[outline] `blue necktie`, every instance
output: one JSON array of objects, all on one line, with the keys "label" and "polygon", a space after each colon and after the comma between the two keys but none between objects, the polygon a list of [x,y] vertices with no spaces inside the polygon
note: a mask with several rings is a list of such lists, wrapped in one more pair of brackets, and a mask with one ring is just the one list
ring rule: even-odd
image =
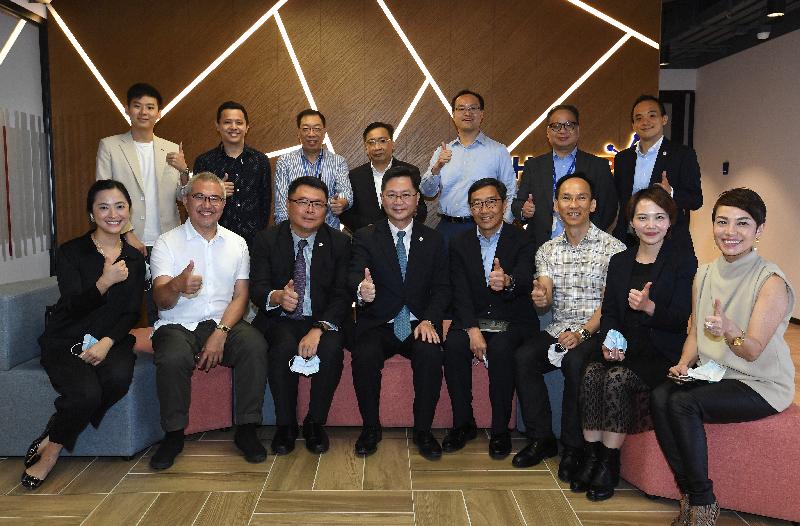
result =
[{"label": "blue necktie", "polygon": [[[393,327],[395,336],[401,341],[405,341],[411,334],[410,317],[409,309],[404,305],[395,318]],[[407,255],[403,239],[406,233],[400,230],[397,234],[396,250],[403,281],[405,280],[407,264]]]},{"label": "blue necktie", "polygon": [[307,280],[306,269],[306,262],[304,253],[304,249],[308,244],[307,239],[301,239],[297,245],[297,251],[293,276],[294,285],[294,289],[298,296],[298,304],[296,308],[293,312],[287,315],[294,319],[303,319],[303,306]]}]

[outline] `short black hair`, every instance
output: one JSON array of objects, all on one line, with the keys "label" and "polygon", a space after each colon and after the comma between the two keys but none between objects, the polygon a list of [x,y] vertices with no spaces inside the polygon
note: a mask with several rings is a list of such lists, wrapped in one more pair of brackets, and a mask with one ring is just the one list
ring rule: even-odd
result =
[{"label": "short black hair", "polygon": [[249,125],[249,118],[248,114],[246,110],[242,104],[234,101],[226,101],[221,104],[217,109],[216,120],[219,123],[224,110],[239,110],[243,113],[244,117],[245,123]]},{"label": "short black hair", "polygon": [[307,186],[321,190],[325,195],[326,200],[328,199],[329,195],[328,185],[319,178],[311,176],[302,176],[292,181],[289,186],[287,192],[287,197],[292,196],[299,186]]},{"label": "short black hair", "polygon": [[574,115],[576,123],[579,123],[579,112],[576,106],[568,104],[562,104],[552,107],[548,112],[546,118],[548,122],[550,118],[556,111],[560,111],[562,110],[571,112]]},{"label": "short black hair", "polygon": [[391,139],[393,139],[394,132],[394,128],[392,125],[382,122],[371,122],[365,129],[363,133],[363,140],[365,141],[368,134],[375,129],[383,128],[387,130]]},{"label": "short black hair", "polygon": [[474,182],[468,189],[468,204],[473,193],[483,188],[490,186],[496,188],[501,199],[506,201],[507,193],[507,188],[504,183],[495,178],[483,178]]},{"label": "short black hair", "polygon": [[631,108],[631,123],[634,119],[634,110],[636,106],[642,102],[651,101],[657,103],[661,116],[666,115],[666,109],[664,105],[659,98],[648,94],[644,94],[637,97]]},{"label": "short black hair", "polygon": [[764,224],[766,219],[766,206],[763,200],[758,193],[748,188],[743,187],[739,187],[722,192],[715,203],[712,212],[712,223],[716,218],[719,206],[729,206],[738,208],[747,212],[753,219],[757,226]]},{"label": "short black hair", "polygon": [[555,192],[555,196],[556,198],[559,194],[561,186],[568,180],[576,178],[584,180],[588,185],[590,189],[590,197],[594,200],[595,193],[594,184],[588,177],[585,173],[581,172],[574,172],[574,173],[566,175],[559,180],[556,185]]},{"label": "short black hair", "polygon": [[297,114],[296,119],[297,127],[300,128],[302,118],[308,116],[312,116],[316,115],[320,118],[324,127],[326,127],[326,119],[324,115],[320,111],[308,108],[303,110]]},{"label": "short black hair", "polygon": [[455,111],[455,103],[458,98],[464,95],[471,95],[477,98],[479,102],[479,106],[482,111],[484,108],[484,100],[482,96],[476,92],[468,89],[463,89],[457,93],[451,100],[451,105],[452,111]]},{"label": "short black hair", "polygon": [[132,201],[129,192],[123,183],[112,179],[102,179],[94,182],[90,187],[87,193],[86,209],[88,213],[92,213],[94,202],[98,193],[102,191],[117,189],[123,194],[130,208],[132,208]]},{"label": "short black hair", "polygon": [[149,96],[155,98],[159,109],[161,109],[163,104],[163,100],[159,91],[151,85],[146,83],[135,83],[127,91],[127,106],[129,107],[132,101],[140,98],[144,96]]},{"label": "short black hair", "polygon": [[381,191],[383,191],[390,180],[399,177],[409,177],[416,192],[420,192],[421,177],[418,169],[412,165],[396,165],[398,166],[393,166],[384,173],[381,182]]}]

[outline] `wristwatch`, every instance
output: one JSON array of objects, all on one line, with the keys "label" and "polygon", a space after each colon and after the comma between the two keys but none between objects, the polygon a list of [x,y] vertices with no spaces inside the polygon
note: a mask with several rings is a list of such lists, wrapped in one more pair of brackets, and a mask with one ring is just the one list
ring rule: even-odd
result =
[{"label": "wristwatch", "polygon": [[216,329],[220,330],[224,333],[228,333],[231,329],[230,327],[224,324],[220,323],[216,326]]},{"label": "wristwatch", "polygon": [[509,286],[503,289],[507,292],[513,292],[513,291],[515,287],[515,281],[513,275],[509,275],[509,282],[510,280]]},{"label": "wristwatch", "polygon": [[577,331],[580,334],[582,342],[587,340],[591,337],[591,333],[586,329],[582,328]]},{"label": "wristwatch", "polygon": [[329,327],[327,323],[320,321],[313,321],[311,327],[319,329],[323,332],[329,331]]}]

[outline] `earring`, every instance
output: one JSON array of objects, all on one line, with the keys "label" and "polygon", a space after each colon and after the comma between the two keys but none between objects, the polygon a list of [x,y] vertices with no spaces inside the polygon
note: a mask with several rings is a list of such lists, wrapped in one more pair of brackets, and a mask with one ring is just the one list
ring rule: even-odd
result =
[{"label": "earring", "polygon": [[758,244],[760,240],[761,239],[757,237],[756,239],[755,237],[755,243]]},{"label": "earring", "polygon": [[92,213],[91,214],[90,212],[89,217],[90,222],[94,223],[95,221],[95,219]]}]

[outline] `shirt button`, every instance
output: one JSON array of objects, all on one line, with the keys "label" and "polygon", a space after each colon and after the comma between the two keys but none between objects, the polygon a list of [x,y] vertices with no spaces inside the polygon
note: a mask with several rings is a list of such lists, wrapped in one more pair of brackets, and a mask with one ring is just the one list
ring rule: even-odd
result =
[{"label": "shirt button", "polygon": [[141,199],[139,200],[144,201],[145,199],[145,197],[143,196],[139,198]]},{"label": "shirt button", "polygon": [[140,218],[141,220],[145,220],[145,216],[141,216]]},{"label": "shirt button", "polygon": [[237,188],[236,187],[235,192],[239,192],[239,190],[241,189]]},{"label": "shirt button", "polygon": [[239,203],[237,203],[237,207],[241,207],[241,204]]}]

